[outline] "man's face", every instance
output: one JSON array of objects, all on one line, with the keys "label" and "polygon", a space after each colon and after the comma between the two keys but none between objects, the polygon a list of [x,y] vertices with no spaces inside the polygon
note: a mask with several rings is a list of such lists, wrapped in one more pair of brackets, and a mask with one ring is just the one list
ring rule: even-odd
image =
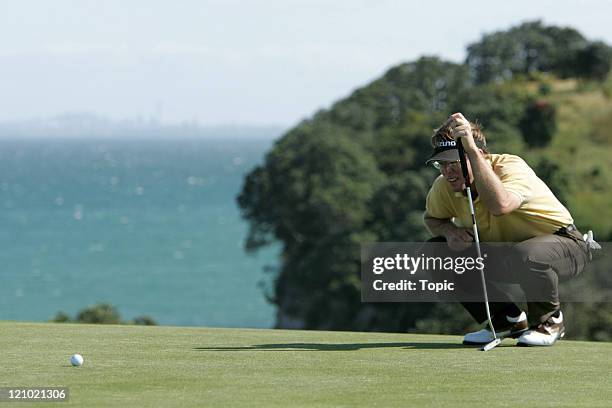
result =
[{"label": "man's face", "polygon": [[[441,173],[445,179],[451,186],[452,190],[455,192],[462,192],[465,188],[465,181],[462,174],[460,163],[459,160],[455,162],[439,162],[439,169]],[[468,173],[470,180],[473,180],[471,168],[469,160],[466,156],[466,160],[468,169]]]}]

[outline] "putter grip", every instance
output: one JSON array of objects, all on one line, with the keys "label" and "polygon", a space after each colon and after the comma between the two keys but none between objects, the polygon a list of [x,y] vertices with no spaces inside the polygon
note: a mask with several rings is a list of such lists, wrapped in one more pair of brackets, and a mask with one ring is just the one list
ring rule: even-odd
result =
[{"label": "putter grip", "polygon": [[470,183],[468,175],[468,171],[464,148],[460,139],[461,138],[457,138],[456,142],[459,155],[459,158],[462,172],[466,187],[470,187]]}]

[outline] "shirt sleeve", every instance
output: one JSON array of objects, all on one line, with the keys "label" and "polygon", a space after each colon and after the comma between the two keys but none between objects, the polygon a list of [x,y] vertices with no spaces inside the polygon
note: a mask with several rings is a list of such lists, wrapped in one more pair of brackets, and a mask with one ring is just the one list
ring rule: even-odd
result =
[{"label": "shirt sleeve", "polygon": [[512,156],[508,155],[504,161],[495,165],[494,171],[500,179],[506,191],[516,195],[520,198],[522,204],[529,201],[529,200],[534,194],[532,183],[535,175],[533,171],[524,160],[517,156]]},{"label": "shirt sleeve", "polygon": [[445,191],[441,183],[445,181],[440,175],[434,182],[426,198],[426,210],[427,214],[434,218],[443,219],[451,219],[457,215],[452,210],[451,205],[450,207],[448,192]]}]

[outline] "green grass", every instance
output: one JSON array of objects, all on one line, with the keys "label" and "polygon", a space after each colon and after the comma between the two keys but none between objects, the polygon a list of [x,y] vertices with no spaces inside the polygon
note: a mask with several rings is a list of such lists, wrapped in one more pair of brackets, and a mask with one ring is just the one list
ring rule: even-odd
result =
[{"label": "green grass", "polygon": [[[460,337],[431,335],[305,331],[86,325],[0,322],[0,386],[67,386],[70,390],[70,402],[64,403],[31,404],[37,407],[100,406],[119,407],[154,406],[170,407],[209,406],[283,407],[294,406],[343,407],[470,406],[605,407],[612,401],[612,343],[562,341],[552,348],[518,348],[509,340],[490,352],[482,352],[460,345]],[[69,356],[80,352],[86,360],[83,368],[70,367]],[[0,406],[25,407],[29,404],[0,403]]]}]

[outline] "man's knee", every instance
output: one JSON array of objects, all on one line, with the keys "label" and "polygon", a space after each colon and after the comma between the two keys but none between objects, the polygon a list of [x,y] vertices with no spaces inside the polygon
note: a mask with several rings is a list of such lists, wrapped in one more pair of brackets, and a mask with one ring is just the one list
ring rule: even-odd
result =
[{"label": "man's knee", "polygon": [[537,253],[537,245],[535,245],[527,241],[520,242],[512,246],[510,253],[513,260],[523,263],[534,260]]},{"label": "man's knee", "polygon": [[550,269],[552,264],[555,260],[555,255],[550,253],[550,249],[551,243],[539,242],[535,242],[532,240],[527,240],[514,245],[510,251],[509,263],[512,268],[520,268],[525,266],[534,271],[545,271]]}]

